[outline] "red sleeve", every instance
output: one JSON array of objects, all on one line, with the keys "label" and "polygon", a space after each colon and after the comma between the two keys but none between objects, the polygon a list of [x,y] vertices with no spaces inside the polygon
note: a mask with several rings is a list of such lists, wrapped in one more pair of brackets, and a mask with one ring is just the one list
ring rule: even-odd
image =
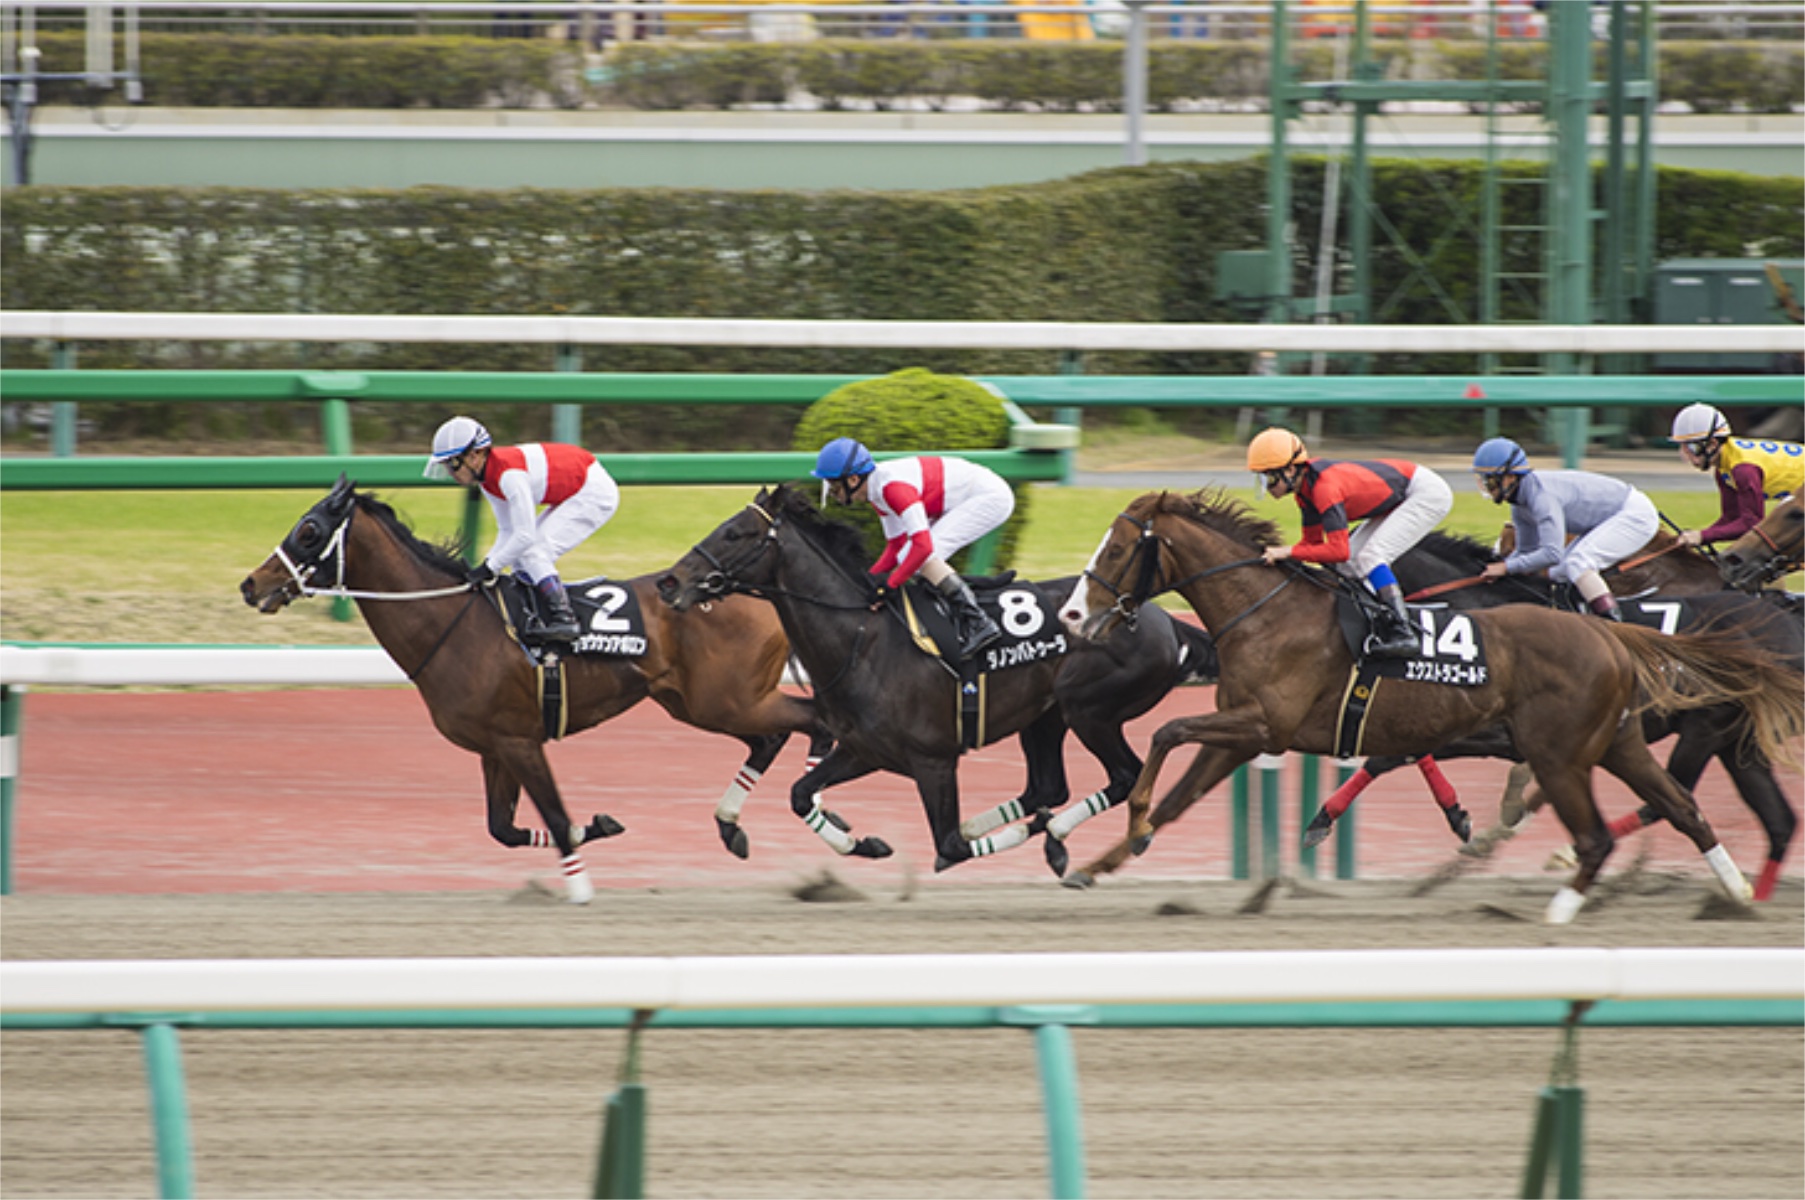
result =
[{"label": "red sleeve", "polygon": [[1334,529],[1325,536],[1319,526],[1303,530],[1303,539],[1292,547],[1292,558],[1297,561],[1321,563],[1335,563],[1347,561],[1350,557],[1349,535],[1345,528]]},{"label": "red sleeve", "polygon": [[1757,464],[1744,462],[1734,465],[1731,475],[1735,490],[1720,488],[1722,511],[1718,521],[1700,532],[1701,543],[1711,543],[1735,539],[1754,527],[1765,516],[1764,474]]},{"label": "red sleeve", "polygon": [[933,544],[931,533],[927,531],[922,531],[910,537],[907,542],[908,549],[897,568],[888,579],[888,585],[893,588],[902,586],[932,554]]},{"label": "red sleeve", "polygon": [[900,557],[906,539],[899,537],[888,540],[885,549],[879,558],[869,570],[871,574],[878,575],[890,570],[897,562]]}]

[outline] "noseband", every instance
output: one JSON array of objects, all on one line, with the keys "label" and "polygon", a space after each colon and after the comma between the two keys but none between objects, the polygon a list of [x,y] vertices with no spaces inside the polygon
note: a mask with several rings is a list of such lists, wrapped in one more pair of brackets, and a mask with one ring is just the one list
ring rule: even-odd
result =
[{"label": "noseband", "polygon": [[[1119,578],[1125,578],[1135,566],[1137,557],[1141,558],[1134,586],[1129,592],[1123,592],[1118,584],[1105,580],[1087,567],[1082,576],[1117,597],[1111,609],[1131,630],[1135,629],[1140,606],[1159,595],[1178,591],[1189,584],[1222,572],[1265,563],[1263,555],[1216,564],[1171,583],[1155,587],[1160,570],[1159,538],[1153,531],[1151,520],[1136,519],[1125,512],[1118,514],[1116,520],[1126,521],[1141,531]],[[1296,569],[1288,569],[1278,585],[1211,634],[1218,645],[1235,626],[1261,608],[1300,575]]]},{"label": "noseband", "polygon": [[[290,575],[288,586],[296,597],[332,596],[363,600],[410,600],[435,598],[476,590],[478,585],[463,582],[451,587],[405,592],[369,592],[350,589],[345,584],[346,565],[345,542],[356,507],[354,500],[347,499],[343,513],[324,535],[325,546],[316,553],[301,551],[297,537],[305,527],[324,528],[327,521],[318,511],[310,511],[271,553]],[[329,586],[313,587],[312,581],[329,563],[334,562],[336,567]]]}]

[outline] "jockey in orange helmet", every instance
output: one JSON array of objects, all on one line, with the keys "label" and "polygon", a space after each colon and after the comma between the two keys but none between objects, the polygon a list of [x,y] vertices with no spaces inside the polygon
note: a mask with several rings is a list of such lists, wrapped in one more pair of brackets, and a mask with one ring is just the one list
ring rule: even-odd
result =
[{"label": "jockey in orange helmet", "polygon": [[[1447,516],[1452,507],[1452,490],[1434,471],[1409,461],[1390,459],[1359,461],[1311,460],[1303,441],[1292,431],[1275,427],[1258,434],[1248,446],[1247,467],[1264,477],[1266,491],[1275,498],[1293,494],[1303,514],[1301,541],[1292,546],[1268,546],[1263,553],[1268,564],[1290,559],[1333,565],[1342,575],[1365,580],[1386,606],[1387,619],[1379,625],[1367,653],[1377,657],[1408,657],[1420,650],[1421,630],[1411,618],[1390,565]],[[1349,532],[1353,522],[1364,523]]]}]

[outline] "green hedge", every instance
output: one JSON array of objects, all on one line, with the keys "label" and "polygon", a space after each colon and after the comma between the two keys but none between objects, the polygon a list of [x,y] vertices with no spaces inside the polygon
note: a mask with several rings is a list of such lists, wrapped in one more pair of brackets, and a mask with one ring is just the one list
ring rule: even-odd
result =
[{"label": "green hedge", "polygon": [[[1008,446],[1009,423],[1001,400],[973,380],[912,368],[836,389],[810,406],[795,428],[790,449],[814,453],[837,436],[852,436],[874,451],[994,449]],[[1027,484],[1014,484],[1015,510],[1003,527],[996,563],[999,570],[1011,563],[1021,532],[1025,528],[1032,495]],[[884,545],[880,522],[868,506],[860,505],[849,520],[864,532],[874,559]],[[952,558],[953,569],[963,572],[971,554],[969,547]]]},{"label": "green hedge", "polygon": [[[146,102],[154,105],[452,109],[599,105],[664,111],[780,102],[805,90],[827,107],[937,105],[949,97],[976,97],[988,110],[1118,112],[1122,93],[1120,43],[1041,43],[1006,40],[825,40],[802,43],[700,43],[653,41],[614,43],[592,78],[578,46],[544,39],[453,37],[354,37],[145,33],[141,53]],[[1805,102],[1805,46],[1781,41],[1667,41],[1657,48],[1661,97],[1707,112],[1787,113]],[[1268,53],[1264,41],[1171,41],[1150,44],[1148,102],[1154,112],[1184,108],[1264,108],[1268,91]],[[1482,80],[1487,72],[1483,42],[1410,40],[1375,43],[1385,77]],[[1544,42],[1502,43],[1498,72],[1505,79],[1546,78]],[[83,35],[48,32],[38,37],[46,73],[82,70]],[[1299,79],[1333,79],[1333,46],[1319,40],[1298,46],[1294,61]],[[45,100],[80,100],[85,92],[80,83],[46,83]],[[1593,77],[1603,79],[1608,71],[1601,43]]]},{"label": "green hedge", "polygon": [[[495,190],[307,191],[212,188],[93,188],[37,186],[0,192],[0,306],[10,309],[234,312],[463,313],[963,321],[1228,322],[1251,317],[1213,298],[1218,254],[1264,246],[1266,177],[1261,159],[1109,169],[1046,184],[939,192],[626,190]],[[1476,227],[1482,165],[1382,159],[1374,164],[1375,199],[1387,218],[1372,257],[1375,320],[1397,324],[1460,324],[1478,320],[1479,248]],[[1805,257],[1805,187],[1800,180],[1669,169],[1658,172],[1656,257]],[[547,370],[556,367],[552,346],[165,342],[84,343],[78,361],[87,367]],[[1060,351],[619,346],[588,351],[588,370],[884,374],[906,365],[954,375],[1059,373]],[[769,448],[797,413],[674,408],[651,414],[615,408],[593,414],[605,445]],[[1095,374],[1244,373],[1245,354],[1088,353],[1084,369]],[[1292,223],[1304,231],[1319,228],[1323,160],[1296,161]],[[1478,369],[1473,355],[1375,357],[1374,373],[1462,373]],[[415,440],[449,413],[391,406],[358,418]],[[0,340],[0,361],[9,366],[47,366],[47,343]],[[1512,188],[1503,224],[1536,225],[1535,188]],[[1292,294],[1306,295],[1315,270],[1309,241],[1300,244]],[[1537,270],[1528,245],[1512,248],[1506,270]],[[510,409],[497,423],[530,419]]]}]

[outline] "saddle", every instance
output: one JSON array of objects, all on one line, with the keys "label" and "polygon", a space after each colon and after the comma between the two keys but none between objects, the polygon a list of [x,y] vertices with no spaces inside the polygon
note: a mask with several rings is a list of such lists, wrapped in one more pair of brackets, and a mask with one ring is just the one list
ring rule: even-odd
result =
[{"label": "saddle", "polygon": [[509,637],[518,645],[534,667],[544,730],[547,740],[560,740],[568,730],[568,681],[563,669],[564,656],[635,658],[645,655],[648,645],[643,614],[633,589],[602,577],[567,584],[567,593],[580,627],[585,631],[570,644],[530,642],[521,635],[530,618],[543,618],[538,590],[512,574],[501,575],[486,592],[503,618]]},{"label": "saddle", "polygon": [[[901,622],[918,648],[939,662],[958,682],[959,703],[957,717],[962,749],[976,749],[984,745],[987,710],[987,675],[980,662],[962,660],[958,655],[959,637],[950,602],[937,588],[915,578],[889,596],[888,608]],[[1016,580],[1016,571],[1009,570],[995,576],[966,579],[980,605],[996,615],[1000,610],[996,597]]]}]

